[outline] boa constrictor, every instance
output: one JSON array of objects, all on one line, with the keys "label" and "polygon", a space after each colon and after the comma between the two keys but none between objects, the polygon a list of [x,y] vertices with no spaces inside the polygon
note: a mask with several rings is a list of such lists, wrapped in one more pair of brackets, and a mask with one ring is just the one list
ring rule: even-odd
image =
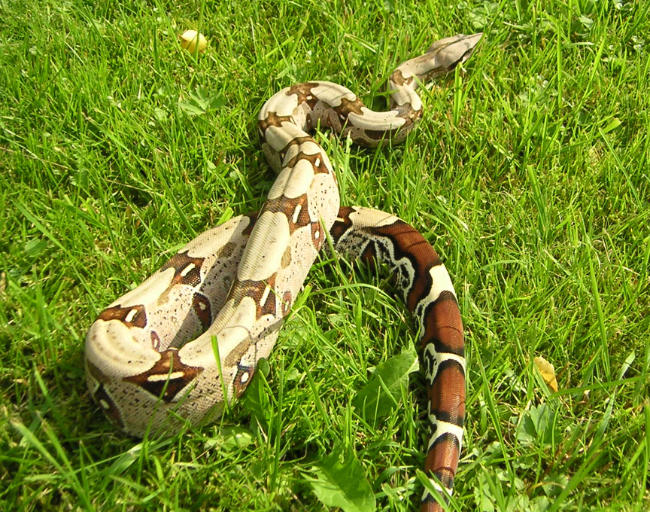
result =
[{"label": "boa constrictor", "polygon": [[[402,64],[390,75],[391,107],[387,112],[372,112],[349,90],[334,83],[319,81],[303,83],[282,90],[267,101],[259,114],[259,129],[268,161],[279,173],[259,214],[236,217],[192,240],[147,280],[103,310],[88,332],[85,349],[86,373],[90,393],[111,420],[127,433],[139,436],[177,430],[185,420],[194,424],[212,421],[222,413],[225,402],[242,394],[253,376],[258,360],[269,355],[282,324],[329,230],[336,250],[351,257],[387,265],[394,274],[406,304],[417,321],[428,397],[428,415],[432,428],[425,464],[433,485],[442,494],[451,493],[462,441],[465,395],[465,368],[463,330],[454,290],[446,269],[432,247],[417,231],[399,219],[381,211],[357,207],[340,207],[336,179],[326,153],[308,133],[317,124],[351,137],[354,142],[373,147],[385,139],[400,143],[422,115],[422,103],[415,90],[418,84],[448,72],[469,57],[482,34],[450,37],[434,43],[425,54]],[[440,510],[437,501],[426,491],[423,497],[423,510]]]}]

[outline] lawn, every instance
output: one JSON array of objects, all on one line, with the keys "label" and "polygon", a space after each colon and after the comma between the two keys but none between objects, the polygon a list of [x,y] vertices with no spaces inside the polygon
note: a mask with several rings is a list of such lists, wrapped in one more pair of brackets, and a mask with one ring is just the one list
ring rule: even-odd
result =
[{"label": "lawn", "polygon": [[[466,330],[468,392],[464,447],[450,510],[513,511],[650,510],[650,444],[650,2],[596,0],[485,2],[321,0],[218,2],[0,0],[0,312],[0,508],[4,510],[325,510],[336,502],[346,511],[414,510],[422,493],[424,449],[427,438],[421,376],[415,373],[382,422],[366,422],[352,402],[377,367],[412,349],[418,336],[388,280],[369,272],[358,273],[326,251],[313,270],[272,354],[245,395],[216,425],[187,429],[163,439],[136,440],[116,432],[89,397],[83,376],[84,334],[100,310],[151,274],[188,240],[229,217],[259,208],[275,176],[263,160],[255,119],[264,101],[280,88],[319,78],[347,85],[375,109],[384,109],[386,79],[397,64],[420,53],[441,36],[482,31],[485,35],[473,57],[439,86],[423,91],[424,119],[403,145],[361,150],[325,132],[319,136],[337,171],[343,202],[388,210],[417,227],[441,254],[454,281]],[[198,28],[210,41],[206,53],[196,56],[181,49],[176,36],[189,28]],[[532,362],[540,356],[555,366],[558,392],[549,388]]]}]

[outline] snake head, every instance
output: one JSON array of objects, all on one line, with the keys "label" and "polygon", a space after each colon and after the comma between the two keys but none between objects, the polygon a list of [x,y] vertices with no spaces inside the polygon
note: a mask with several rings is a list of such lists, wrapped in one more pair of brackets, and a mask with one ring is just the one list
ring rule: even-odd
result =
[{"label": "snake head", "polygon": [[[471,35],[465,35],[461,34],[436,41],[429,48],[427,52],[404,63],[397,68],[390,77],[390,89],[397,89],[401,86],[406,85],[413,89],[418,88],[418,83],[425,84],[451,71],[458,65],[469,59],[483,34],[479,33]],[[420,100],[398,98],[397,105],[405,103],[417,104]]]},{"label": "snake head", "polygon": [[439,61],[439,65],[444,65],[444,60],[449,65],[456,65],[465,62],[471,55],[474,49],[482,37],[484,33],[477,33],[470,35],[460,34],[439,40],[433,43],[428,49],[426,53],[429,54],[434,53]]},{"label": "snake head", "polygon": [[423,78],[425,82],[452,70],[459,64],[463,63],[469,59],[478,43],[481,39],[484,33],[477,33],[470,35],[465,35],[461,34],[439,40],[433,43],[421,58],[426,61],[431,69]]}]

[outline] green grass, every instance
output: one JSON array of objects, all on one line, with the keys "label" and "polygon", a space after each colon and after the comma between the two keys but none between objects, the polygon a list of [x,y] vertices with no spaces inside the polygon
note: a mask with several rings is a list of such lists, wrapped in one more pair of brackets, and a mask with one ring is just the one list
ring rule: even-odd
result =
[{"label": "green grass", "polygon": [[[436,38],[482,30],[486,37],[464,70],[424,95],[424,120],[403,146],[373,150],[350,149],[328,134],[321,138],[338,171],[344,204],[361,204],[392,211],[420,229],[444,257],[455,284],[467,332],[468,384],[466,439],[451,510],[517,511],[646,510],[650,509],[650,268],[650,136],[650,6],[647,2],[543,1],[487,2],[395,1],[107,2],[28,0],[0,2],[0,346],[0,510],[322,510],[311,483],[331,453],[345,453],[369,484],[379,510],[413,509],[423,489],[419,475],[425,438],[420,378],[414,377],[398,408],[378,427],[362,420],[350,403],[371,376],[370,370],[415,342],[410,321],[383,281],[322,263],[310,273],[311,292],[289,320],[269,361],[269,372],[218,425],[183,432],[165,440],[136,441],[116,433],[89,399],[83,377],[83,339],[97,312],[155,270],[186,241],[228,216],[258,208],[274,177],[262,157],[255,126],[257,112],[267,98],[282,87],[309,79],[327,79],[347,85],[376,108],[383,108],[385,79],[396,64],[423,51]],[[175,36],[187,28],[199,28],[209,39],[210,49],[197,59],[180,49]],[[560,391],[550,393],[531,364],[539,354],[556,366]]]}]

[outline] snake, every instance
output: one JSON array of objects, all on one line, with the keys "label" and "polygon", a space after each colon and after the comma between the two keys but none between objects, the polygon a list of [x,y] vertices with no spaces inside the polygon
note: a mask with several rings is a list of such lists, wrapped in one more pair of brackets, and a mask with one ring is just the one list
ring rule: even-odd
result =
[{"label": "snake", "polygon": [[336,176],[326,153],[310,134],[317,128],[327,128],[363,146],[376,147],[383,142],[400,143],[422,118],[422,103],[416,88],[447,73],[469,58],[483,34],[459,35],[436,41],[425,53],[398,66],[389,77],[390,104],[388,111],[374,112],[346,87],[327,81],[304,82],[281,90],[265,102],[257,121],[264,155],[278,174],[259,213],[240,215],[204,232],[181,248],[154,274],[101,311],[87,333],[85,344],[85,372],[89,393],[112,422],[129,435],[139,436],[176,433],[184,424],[201,425],[216,421],[232,401],[241,396],[254,376],[259,360],[269,356],[283,323],[324,243],[330,238],[337,255],[388,268],[416,324],[427,398],[427,417],[430,430],[424,466],[431,483],[422,494],[422,511],[439,511],[451,494],[461,450],[465,409],[465,370],[463,327],[455,291],[444,264],[431,245],[417,230],[392,214],[369,208],[341,206]]}]

